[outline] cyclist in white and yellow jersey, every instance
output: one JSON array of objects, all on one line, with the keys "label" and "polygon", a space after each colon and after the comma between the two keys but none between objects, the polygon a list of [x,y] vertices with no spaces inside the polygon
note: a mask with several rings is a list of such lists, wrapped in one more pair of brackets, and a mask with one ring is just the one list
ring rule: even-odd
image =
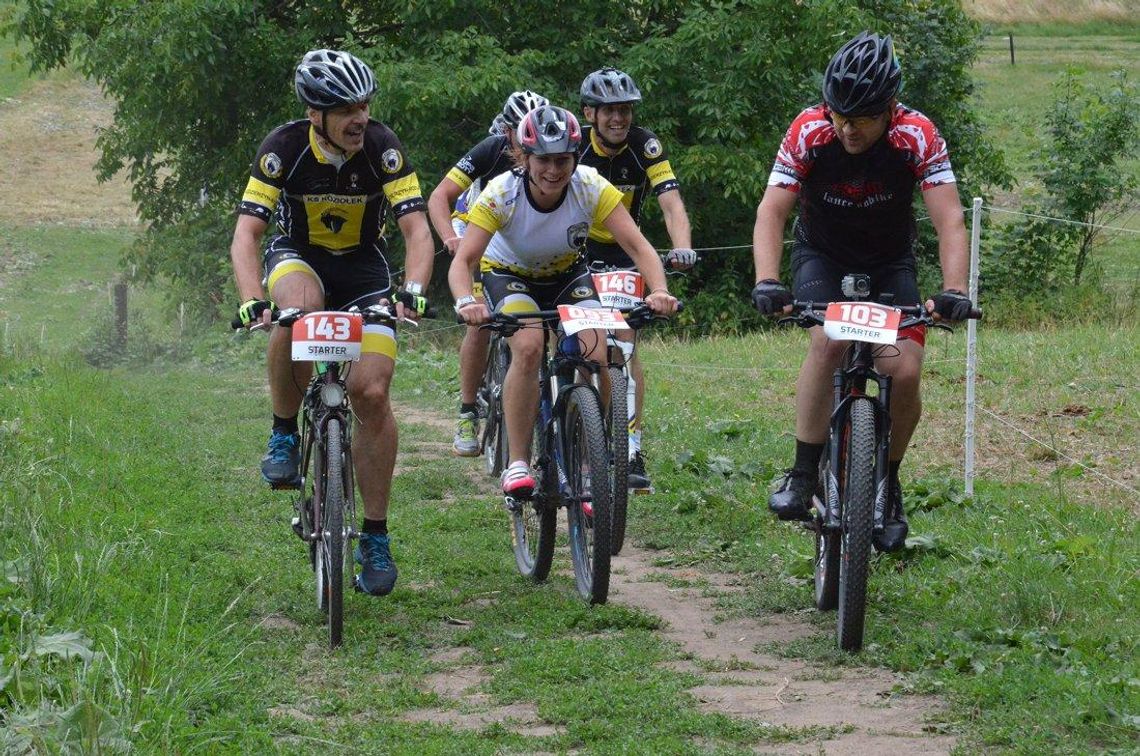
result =
[{"label": "cyclist in white and yellow jersey", "polygon": [[[471,326],[488,322],[491,310],[517,314],[569,304],[587,307],[601,306],[589,272],[580,255],[592,223],[607,228],[642,272],[650,290],[645,300],[653,311],[667,316],[676,310],[677,300],[669,294],[663,267],[652,245],[644,238],[621,201],[621,193],[593,169],[578,164],[577,152],[582,132],[575,115],[560,107],[545,106],[529,111],[517,128],[518,167],[490,181],[468,213],[468,226],[449,270],[449,283],[461,318]],[[522,329],[508,339],[512,358],[502,391],[510,462],[501,479],[504,493],[521,497],[532,493],[535,483],[527,461],[538,398],[538,374],[544,335],[539,329]],[[586,358],[597,361],[605,360],[605,334],[585,334],[581,340]],[[481,269],[486,305],[471,294],[476,265]]]}]

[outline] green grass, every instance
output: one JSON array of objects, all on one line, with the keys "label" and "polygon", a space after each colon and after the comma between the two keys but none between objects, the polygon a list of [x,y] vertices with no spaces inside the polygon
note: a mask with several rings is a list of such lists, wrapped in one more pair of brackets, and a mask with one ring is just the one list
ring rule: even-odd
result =
[{"label": "green grass", "polygon": [[[91,369],[83,357],[106,357],[98,338],[109,328],[107,287],[130,233],[54,228],[0,231],[0,424],[0,749],[171,752],[311,752],[318,748],[409,753],[593,752],[744,753],[789,741],[817,740],[825,731],[777,728],[702,712],[686,690],[701,682],[700,673],[674,671],[680,652],[661,638],[659,618],[617,604],[587,609],[564,574],[531,587],[514,572],[501,507],[438,447],[447,432],[404,419],[392,517],[401,585],[384,601],[349,595],[345,649],[327,653],[303,547],[288,532],[289,498],[267,492],[255,473],[267,420],[260,336],[234,341],[220,329],[179,340],[176,304],[151,291],[132,289],[135,368]],[[770,649],[840,667],[855,662],[886,666],[904,674],[899,693],[938,692],[951,706],[935,725],[957,734],[962,752],[1066,753],[1135,752],[1140,746],[1140,543],[1135,496],[981,416],[978,494],[966,500],[960,490],[963,336],[929,337],[925,416],[904,470],[915,540],[906,553],[874,562],[866,650],[853,660],[833,650],[834,616],[806,613],[820,632]],[[807,337],[792,331],[686,343],[649,341],[643,351],[651,381],[645,438],[658,495],[633,499],[631,541],[658,551],[659,579],[674,588],[704,582],[668,572],[683,565],[737,573],[745,590],[719,596],[719,613],[804,612],[810,605],[810,540],[803,532],[771,521],[762,509],[771,481],[790,456],[793,382]],[[979,403],[1106,476],[1137,486],[1135,439],[1140,433],[1140,339],[1135,326],[1102,320],[1030,331],[982,329]],[[456,371],[453,347],[446,332],[406,338],[394,393],[403,402],[452,413]],[[1044,112],[1040,92],[1059,70],[1027,51],[1017,73],[983,61],[988,103],[995,122]],[[512,704],[531,708],[550,730],[535,734],[508,722],[469,729],[412,720],[424,708],[456,715]],[[478,668],[474,690],[458,700],[430,692],[429,679],[463,667]],[[1079,53],[1097,66],[1103,41],[1094,40]],[[1013,129],[1000,137],[1014,151],[1027,149]],[[1109,51],[1135,65],[1133,46]],[[726,672],[707,662],[699,672]]]}]

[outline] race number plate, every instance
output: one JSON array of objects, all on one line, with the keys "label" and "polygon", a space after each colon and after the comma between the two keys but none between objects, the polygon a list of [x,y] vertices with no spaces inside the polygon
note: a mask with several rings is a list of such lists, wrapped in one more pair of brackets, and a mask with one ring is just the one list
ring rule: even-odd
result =
[{"label": "race number plate", "polygon": [[293,324],[292,331],[292,361],[326,361],[330,362],[353,361],[360,360],[363,329],[362,316],[358,313],[350,313],[330,311],[320,311],[307,314]]},{"label": "race number plate", "polygon": [[900,310],[869,302],[834,302],[829,304],[825,314],[824,331],[827,337],[833,340],[849,340],[883,344],[892,344],[896,342],[901,315]]},{"label": "race number plate", "polygon": [[559,305],[558,310],[563,330],[568,336],[584,330],[595,329],[618,330],[629,328],[620,312],[602,308],[584,308],[572,305]]},{"label": "race number plate", "polygon": [[642,303],[644,296],[644,280],[639,272],[633,271],[615,271],[592,274],[595,288],[598,292],[601,303],[604,307],[617,308],[632,308]]}]

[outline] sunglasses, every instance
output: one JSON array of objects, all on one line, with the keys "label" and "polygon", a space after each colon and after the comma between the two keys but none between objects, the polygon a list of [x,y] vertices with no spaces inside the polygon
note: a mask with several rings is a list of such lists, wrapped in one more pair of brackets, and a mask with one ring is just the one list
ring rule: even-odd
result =
[{"label": "sunglasses", "polygon": [[885,112],[876,115],[851,117],[842,116],[834,113],[829,113],[828,118],[837,130],[849,125],[856,129],[864,129],[869,127],[878,123],[886,113]]}]

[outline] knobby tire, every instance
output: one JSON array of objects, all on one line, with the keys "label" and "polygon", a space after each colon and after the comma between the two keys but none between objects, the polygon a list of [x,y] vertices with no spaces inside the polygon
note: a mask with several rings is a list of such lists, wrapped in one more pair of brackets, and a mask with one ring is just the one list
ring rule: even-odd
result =
[{"label": "knobby tire", "polygon": [[488,474],[494,477],[499,476],[508,463],[506,459],[508,452],[502,401],[502,388],[509,362],[509,350],[506,340],[498,336],[492,336],[487,365],[480,391],[485,392],[486,410],[482,438],[483,451]]},{"label": "knobby tire", "polygon": [[323,551],[323,562],[325,573],[325,586],[327,594],[327,616],[330,647],[334,648],[341,645],[343,630],[344,565],[346,561],[344,523],[345,493],[345,477],[341,422],[336,418],[328,420],[325,437],[325,468],[320,547]]},{"label": "knobby tire", "polygon": [[862,647],[863,641],[867,587],[874,515],[874,475],[876,442],[875,415],[872,401],[867,398],[856,398],[851,404],[847,421],[851,427],[846,434],[845,475],[842,494],[842,543],[839,576],[837,630],[839,646],[846,651],[857,651]]},{"label": "knobby tire", "polygon": [[617,367],[609,367],[610,389],[610,448],[612,464],[611,474],[612,508],[611,556],[619,554],[624,544],[629,496],[628,484],[629,442],[629,426],[627,390],[628,380],[623,370]]},{"label": "knobby tire", "polygon": [[[603,417],[596,394],[588,386],[576,386],[570,389],[559,426],[566,474],[569,484],[569,497],[567,502],[569,540],[577,588],[581,596],[595,604],[605,603],[608,597],[611,558],[610,529],[612,520],[609,463]],[[587,496],[592,506],[592,515],[586,513],[582,502]]]}]

